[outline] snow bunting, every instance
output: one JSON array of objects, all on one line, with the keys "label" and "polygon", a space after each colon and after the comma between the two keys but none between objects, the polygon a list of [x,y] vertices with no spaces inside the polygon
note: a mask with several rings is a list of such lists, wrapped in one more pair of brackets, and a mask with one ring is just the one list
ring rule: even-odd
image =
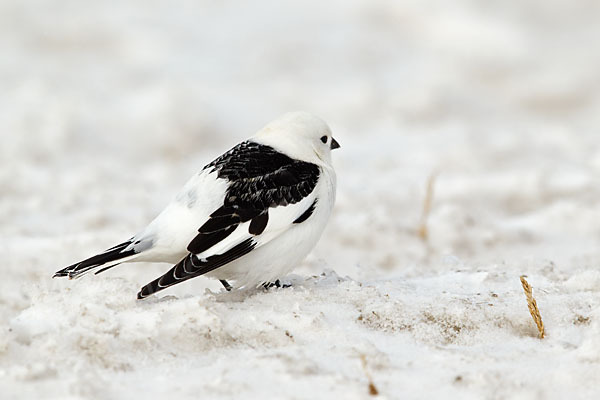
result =
[{"label": "snow bunting", "polygon": [[76,278],[95,269],[97,274],[125,262],[163,262],[175,264],[167,273],[143,287],[138,294],[139,300],[170,286],[201,275],[218,278],[227,290],[231,290],[230,279],[236,287],[255,286],[273,283],[293,269],[314,247],[323,231],[333,208],[336,190],[336,177],[331,160],[331,150],[340,147],[325,122],[305,111],[286,114],[266,126],[254,136],[234,147],[210,163],[189,180],[169,205],[142,231],[130,239],[101,253],[58,271],[53,277]]}]

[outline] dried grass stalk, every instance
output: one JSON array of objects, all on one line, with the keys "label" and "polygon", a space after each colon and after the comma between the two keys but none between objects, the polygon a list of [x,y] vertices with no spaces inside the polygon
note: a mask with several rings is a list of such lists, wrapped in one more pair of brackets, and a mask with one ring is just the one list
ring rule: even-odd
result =
[{"label": "dried grass stalk", "polygon": [[539,338],[542,339],[545,337],[545,330],[539,309],[538,308],[536,301],[533,297],[532,288],[526,280],[525,276],[521,276],[520,280],[526,296],[529,310],[532,317],[537,326],[539,334]]},{"label": "dried grass stalk", "polygon": [[361,362],[362,362],[362,366],[366,376],[367,376],[368,382],[369,394],[372,396],[376,396],[380,393],[376,387],[373,382],[371,375],[368,370],[366,357],[364,354],[360,354]]},{"label": "dried grass stalk", "polygon": [[431,209],[433,200],[434,192],[434,187],[435,181],[437,177],[437,172],[433,172],[429,177],[427,182],[426,193],[423,205],[423,209],[421,217],[421,221],[417,233],[420,239],[427,242],[428,236],[428,230],[427,223],[428,219]]}]

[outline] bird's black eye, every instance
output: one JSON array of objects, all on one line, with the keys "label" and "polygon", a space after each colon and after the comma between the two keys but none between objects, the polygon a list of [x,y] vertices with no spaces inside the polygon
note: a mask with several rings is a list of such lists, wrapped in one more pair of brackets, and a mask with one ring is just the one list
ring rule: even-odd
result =
[{"label": "bird's black eye", "polygon": [[324,144],[327,143],[328,137],[326,136],[322,136],[320,139]]}]

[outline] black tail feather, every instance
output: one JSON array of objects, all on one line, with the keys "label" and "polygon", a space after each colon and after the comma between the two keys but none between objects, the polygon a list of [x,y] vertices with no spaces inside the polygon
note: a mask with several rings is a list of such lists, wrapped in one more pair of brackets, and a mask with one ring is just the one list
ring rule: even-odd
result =
[{"label": "black tail feather", "polygon": [[[137,253],[134,249],[124,250],[133,242],[129,240],[111,248],[102,253],[89,258],[69,266],[61,270],[57,271],[53,277],[65,277],[74,278],[88,271],[93,268],[128,257]],[[102,272],[114,266],[118,265],[118,263],[104,268],[97,272],[98,273]]]}]

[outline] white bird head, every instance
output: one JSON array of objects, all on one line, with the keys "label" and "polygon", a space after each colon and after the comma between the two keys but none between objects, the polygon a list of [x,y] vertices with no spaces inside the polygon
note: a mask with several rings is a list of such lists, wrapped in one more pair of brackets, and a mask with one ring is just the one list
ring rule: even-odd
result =
[{"label": "white bird head", "polygon": [[293,158],[318,164],[331,165],[331,150],[341,147],[338,143],[332,136],[331,131],[327,124],[321,119],[307,112],[290,112],[271,122],[258,132],[253,138],[257,142],[270,146]]}]

